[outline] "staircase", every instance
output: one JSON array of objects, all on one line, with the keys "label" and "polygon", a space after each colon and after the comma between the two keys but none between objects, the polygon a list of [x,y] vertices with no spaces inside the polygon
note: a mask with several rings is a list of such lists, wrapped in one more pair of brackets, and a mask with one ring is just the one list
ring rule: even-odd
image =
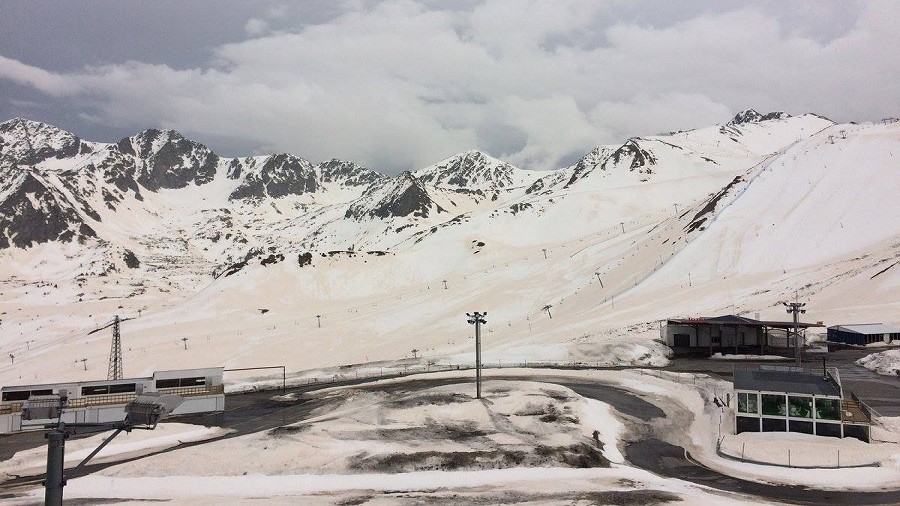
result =
[{"label": "staircase", "polygon": [[872,423],[870,418],[865,413],[857,402],[850,398],[843,398],[841,407],[843,423],[847,424],[864,425],[871,425]]}]

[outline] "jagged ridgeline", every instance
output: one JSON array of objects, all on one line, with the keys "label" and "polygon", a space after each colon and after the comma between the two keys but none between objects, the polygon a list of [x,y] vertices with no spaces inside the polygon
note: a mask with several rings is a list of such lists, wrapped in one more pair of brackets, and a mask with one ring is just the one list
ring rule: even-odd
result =
[{"label": "jagged ridgeline", "polygon": [[424,168],[391,177],[349,161],[335,159],[315,164],[292,153],[224,159],[206,146],[172,130],[150,129],[112,143],[87,141],[51,125],[16,117],[0,125],[0,248],[29,248],[48,243],[71,244],[128,252],[127,268],[140,268],[143,259],[156,259],[161,266],[175,258],[193,258],[215,272],[259,255],[280,254],[293,257],[297,252],[365,249],[385,251],[402,244],[412,244],[440,230],[464,225],[478,212],[494,218],[543,213],[548,203],[570,194],[601,191],[608,184],[637,184],[718,171],[747,166],[743,161],[768,155],[796,139],[800,132],[814,132],[832,123],[814,114],[793,118],[782,112],[763,114],[748,109],[721,126],[686,132],[632,138],[619,145],[596,146],[571,166],[553,170],[523,170],[477,150],[461,153]]}]

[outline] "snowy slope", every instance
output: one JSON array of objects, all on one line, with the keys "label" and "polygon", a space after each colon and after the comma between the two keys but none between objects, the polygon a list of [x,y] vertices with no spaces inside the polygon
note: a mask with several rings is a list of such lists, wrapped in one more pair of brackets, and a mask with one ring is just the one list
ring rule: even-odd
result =
[{"label": "snowy slope", "polygon": [[[105,362],[109,336],[85,333],[114,314],[141,316],[124,326],[127,374],[140,374],[161,368],[219,364],[252,366],[277,358],[291,370],[405,357],[414,347],[427,357],[451,357],[471,349],[471,330],[460,316],[471,310],[490,312],[485,344],[490,361],[506,357],[584,359],[618,342],[655,336],[658,320],[669,316],[742,311],[779,317],[778,301],[798,295],[810,303],[809,319],[893,320],[900,291],[900,241],[896,151],[900,143],[897,125],[836,125],[813,114],[789,118],[780,116],[661,136],[643,137],[592,151],[578,164],[546,176],[559,178],[539,191],[525,192],[535,181],[509,176],[519,186],[478,192],[473,181],[489,185],[516,171],[466,173],[465,185],[429,184],[412,172],[390,179],[343,161],[315,165],[284,155],[283,172],[264,177],[262,168],[275,158],[219,159],[211,179],[196,183],[210,154],[190,142],[179,157],[190,167],[184,187],[150,189],[137,180],[151,162],[110,145],[97,145],[93,161],[78,168],[16,167],[43,178],[50,198],[59,198],[76,216],[69,225],[84,222],[100,236],[80,243],[54,240],[26,249],[11,247],[0,251],[0,317],[4,328],[0,347],[18,357],[0,366],[0,382],[25,380],[39,361],[46,361],[45,378],[88,378],[97,371],[74,368],[71,357],[85,358],[97,367]],[[259,192],[254,198],[229,198],[256,173]],[[4,185],[0,202],[16,194],[21,207],[33,202]]]}]

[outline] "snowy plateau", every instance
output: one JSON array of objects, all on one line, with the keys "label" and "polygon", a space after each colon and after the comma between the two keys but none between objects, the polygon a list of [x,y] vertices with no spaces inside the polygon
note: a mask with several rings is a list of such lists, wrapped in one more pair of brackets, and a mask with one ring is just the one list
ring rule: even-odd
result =
[{"label": "snowy plateau", "polygon": [[[631,138],[620,145],[597,145],[570,167],[526,171],[478,151],[460,153],[428,167],[391,177],[342,159],[314,163],[292,154],[226,158],[172,130],[148,130],[114,143],[88,141],[50,125],[19,118],[0,123],[0,386],[105,378],[111,339],[107,332],[88,333],[121,315],[125,377],[147,376],[158,370],[218,366],[229,368],[284,365],[292,382],[474,363],[474,337],[465,312],[488,311],[482,338],[485,364],[497,367],[539,362],[652,367],[668,365],[669,349],[659,341],[660,320],[733,313],[785,321],[783,301],[798,298],[808,304],[804,320],[832,324],[900,321],[900,122],[838,124],[818,115],[761,114],[749,109],[718,126]],[[246,459],[273,439],[292,442],[297,453],[278,451],[268,468],[246,477],[246,469],[212,465],[201,488],[219,493],[166,496],[191,465],[159,455],[71,482],[65,493],[90,500],[130,478],[134,497],[216,504],[223,496],[252,502],[259,487],[289,499],[303,496],[309,504],[356,497],[347,490],[408,490],[424,494],[440,479],[423,468],[379,457],[389,447],[405,455],[420,451],[416,438],[374,438],[373,431],[427,425],[455,403],[474,420],[438,428],[471,433],[484,453],[514,437],[517,453],[490,458],[534,460],[547,471],[480,474],[464,466],[451,481],[462,491],[502,486],[544,489],[546,502],[571,500],[554,492],[593,484],[608,491],[647,489],[643,502],[742,503],[743,496],[714,495],[707,489],[625,466],[615,445],[633,421],[564,389],[523,382],[518,390],[499,378],[488,385],[495,403],[488,407],[455,397],[453,389],[439,385],[416,394],[441,401],[417,412],[374,395],[341,399],[338,414],[317,413],[321,424],[291,432],[221,440],[201,447],[204,461],[214,461],[218,450]],[[717,465],[705,438],[719,420],[705,410],[701,392],[725,391],[720,383],[689,389],[672,373],[647,378],[632,372],[600,375],[605,381],[652,396],[673,396],[693,409],[694,422],[685,414],[684,441],[707,466]],[[899,452],[893,449],[893,466],[857,473],[860,488],[898,485]],[[838,475],[818,474],[806,480],[754,470],[760,481],[825,486]],[[580,446],[594,423],[610,427],[601,452]],[[226,376],[228,391],[257,388],[266,378]],[[513,416],[522,421],[506,435],[493,429],[491,420]],[[279,479],[291,474],[323,474],[314,486]],[[192,438],[210,437],[189,426],[158,437],[168,444],[182,431]],[[605,471],[563,468],[583,457]],[[35,455],[19,455],[16,466],[37,467]],[[552,405],[553,427],[536,424]],[[348,482],[351,472],[366,473],[370,482]],[[243,472],[243,483],[221,481]]]}]

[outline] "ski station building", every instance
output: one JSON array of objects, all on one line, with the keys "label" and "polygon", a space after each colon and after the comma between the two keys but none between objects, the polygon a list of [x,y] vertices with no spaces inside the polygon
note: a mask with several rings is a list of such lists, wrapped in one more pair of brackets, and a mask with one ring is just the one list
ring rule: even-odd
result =
[{"label": "ski station building", "polygon": [[842,325],[828,327],[827,332],[827,341],[830,343],[839,343],[864,346],[870,344],[878,343],[891,344],[900,344],[900,327],[893,326],[880,323],[866,324]]},{"label": "ski station building", "polygon": [[868,443],[872,412],[851,393],[851,398],[844,398],[844,391],[836,369],[826,369],[820,374],[807,373],[801,368],[786,366],[760,366],[759,370],[734,372],[733,386],[737,402],[735,417],[735,433],[750,432],[793,432],[833,437],[853,437]]},{"label": "ski station building", "polygon": [[[155,372],[151,377],[18,386],[7,386],[0,388],[0,434],[28,429],[30,424],[37,427],[61,421],[67,423],[98,423],[122,420],[125,416],[125,406],[141,393],[158,392],[178,395],[184,398],[183,403],[172,412],[172,416],[183,414],[223,411],[225,402],[222,367]],[[63,410],[60,419],[31,420],[23,426],[23,411],[30,405],[62,405]]]},{"label": "ski station building", "polygon": [[[661,330],[661,336],[676,355],[711,355],[716,352],[724,354],[755,353],[763,356],[771,348],[793,348],[796,340],[790,336],[794,327],[794,322],[776,321],[765,321],[734,315],[711,317],[679,318],[669,319]],[[797,326],[802,337],[808,328],[825,327],[822,323],[807,323],[799,322]]]}]

